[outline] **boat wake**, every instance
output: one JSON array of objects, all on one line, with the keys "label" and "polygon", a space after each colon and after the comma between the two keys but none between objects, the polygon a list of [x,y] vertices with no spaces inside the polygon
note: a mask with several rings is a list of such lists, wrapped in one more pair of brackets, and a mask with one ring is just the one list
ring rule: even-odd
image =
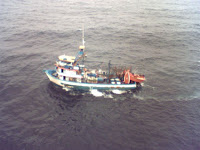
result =
[{"label": "boat wake", "polygon": [[154,90],[156,88],[147,84],[142,83],[142,85],[141,83],[142,87],[148,87]]},{"label": "boat wake", "polygon": [[133,94],[133,97],[136,99],[140,100],[144,100],[144,97],[139,96],[135,94]]}]

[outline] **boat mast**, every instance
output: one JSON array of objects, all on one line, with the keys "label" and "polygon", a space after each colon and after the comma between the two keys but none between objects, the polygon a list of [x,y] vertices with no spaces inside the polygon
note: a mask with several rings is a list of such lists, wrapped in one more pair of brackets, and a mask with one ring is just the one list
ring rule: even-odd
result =
[{"label": "boat mast", "polygon": [[[82,41],[83,47],[85,47],[84,34],[84,23],[82,26]],[[85,54],[83,57],[83,61],[82,62],[84,66],[84,60],[85,56],[84,58]]]},{"label": "boat mast", "polygon": [[108,67],[108,78],[109,80],[111,66],[111,60],[109,60]]},{"label": "boat mast", "polygon": [[78,61],[80,61],[82,58],[83,62],[84,65],[84,58],[86,54],[84,52],[85,47],[84,42],[85,44],[84,37],[84,26],[81,27],[83,27],[82,30],[82,45],[79,46],[79,50],[80,50],[76,56],[75,58],[75,62],[74,62],[73,66],[76,66]]}]

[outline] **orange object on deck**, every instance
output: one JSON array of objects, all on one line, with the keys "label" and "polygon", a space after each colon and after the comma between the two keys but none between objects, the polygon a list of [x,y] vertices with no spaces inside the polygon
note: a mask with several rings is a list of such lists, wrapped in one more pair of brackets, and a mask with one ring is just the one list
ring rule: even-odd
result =
[{"label": "orange object on deck", "polygon": [[130,80],[133,81],[141,83],[141,82],[145,81],[145,76],[144,75],[132,74],[130,72]]},{"label": "orange object on deck", "polygon": [[124,77],[124,82],[125,84],[129,84],[130,82],[130,72],[128,71],[126,71]]},{"label": "orange object on deck", "polygon": [[131,80],[132,81],[140,83],[144,81],[145,81],[145,76],[143,75],[134,74],[130,73],[129,69],[128,71],[125,72],[124,79],[125,84],[129,84]]}]

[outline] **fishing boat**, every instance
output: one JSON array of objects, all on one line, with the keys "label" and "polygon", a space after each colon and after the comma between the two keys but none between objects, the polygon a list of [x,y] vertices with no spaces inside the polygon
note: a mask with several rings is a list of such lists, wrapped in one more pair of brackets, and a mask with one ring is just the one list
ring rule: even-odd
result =
[{"label": "fishing boat", "polygon": [[96,69],[89,69],[84,65],[84,61],[86,56],[85,49],[84,32],[84,28],[82,31],[82,44],[83,45],[79,46],[79,51],[76,56],[74,56],[62,55],[58,56],[58,61],[56,61],[54,70],[44,70],[50,81],[62,87],[66,90],[72,90],[70,89],[77,90],[111,90],[115,92],[121,90],[119,91],[131,90],[141,85],[142,82],[145,81],[145,76],[143,75],[136,74],[131,72],[131,68],[129,67],[111,67],[111,64],[109,60],[108,66],[108,70]]}]

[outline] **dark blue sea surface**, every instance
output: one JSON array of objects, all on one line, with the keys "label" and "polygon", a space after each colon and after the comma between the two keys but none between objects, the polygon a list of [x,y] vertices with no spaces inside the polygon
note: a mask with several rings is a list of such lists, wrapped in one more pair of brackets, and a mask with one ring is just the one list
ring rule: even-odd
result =
[{"label": "dark blue sea surface", "polygon": [[[28,0],[1,0],[0,5],[0,132],[0,150],[130,150],[200,150],[200,0],[165,0],[161,1],[151,0],[109,0],[105,1],[95,0],[82,1],[78,0]],[[81,31],[82,23],[85,27],[85,35],[87,59],[86,64],[89,68],[97,68],[103,64],[107,65],[109,59],[114,64],[132,66],[134,72],[145,74],[147,80],[141,89],[119,95],[105,92],[103,97],[96,97],[89,92],[85,93],[70,91],[66,91],[50,82],[42,69],[53,69],[58,56],[63,54],[75,56],[78,51],[78,47],[81,43]]]}]

